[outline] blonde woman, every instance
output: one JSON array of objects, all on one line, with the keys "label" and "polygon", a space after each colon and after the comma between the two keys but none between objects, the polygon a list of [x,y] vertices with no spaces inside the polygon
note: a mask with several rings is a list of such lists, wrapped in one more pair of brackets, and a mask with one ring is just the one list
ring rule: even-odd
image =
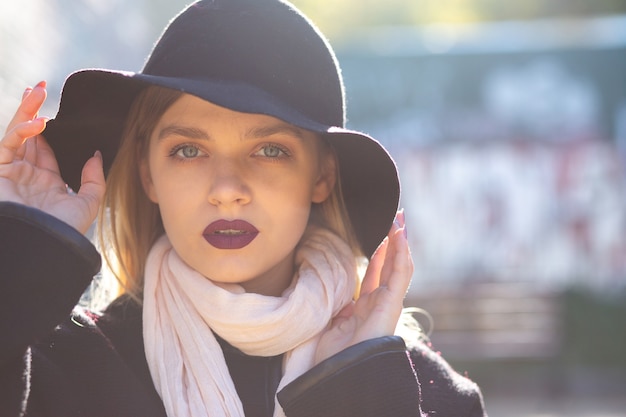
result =
[{"label": "blonde woman", "polygon": [[[3,296],[0,330],[5,337],[0,353],[0,409],[2,416],[373,416],[389,415],[484,416],[482,397],[475,384],[455,372],[415,334],[395,335],[413,268],[402,212],[397,212],[400,189],[395,165],[385,149],[371,137],[345,128],[343,86],[334,53],[315,27],[290,4],[276,0],[203,0],[189,6],[169,24],[140,73],[99,70],[81,70],[66,79],[58,115],[49,122],[37,114],[45,98],[45,82],[28,89],[0,145],[0,292]],[[73,307],[102,265],[99,252],[83,235],[98,216],[98,242],[107,268],[119,281],[121,294],[100,313]],[[356,267],[362,258],[370,260],[361,282]]]}]

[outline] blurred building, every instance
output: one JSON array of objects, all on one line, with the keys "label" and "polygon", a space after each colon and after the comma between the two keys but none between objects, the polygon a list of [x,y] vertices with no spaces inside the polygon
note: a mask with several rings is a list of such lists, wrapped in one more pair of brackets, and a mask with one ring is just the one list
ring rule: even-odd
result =
[{"label": "blurred building", "polygon": [[600,18],[418,27],[386,28],[359,34],[339,50],[347,85],[350,125],[369,131],[387,145],[399,163],[403,185],[403,204],[406,209],[416,264],[413,292],[422,293],[437,287],[472,282],[531,282],[540,288],[557,290],[578,283],[609,291],[626,285],[626,193],[624,163],[626,132],[626,15]]}]

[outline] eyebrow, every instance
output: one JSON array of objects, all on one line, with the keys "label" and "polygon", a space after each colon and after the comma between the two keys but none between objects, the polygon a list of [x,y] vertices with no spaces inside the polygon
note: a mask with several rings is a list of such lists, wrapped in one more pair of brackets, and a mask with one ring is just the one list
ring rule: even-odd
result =
[{"label": "eyebrow", "polygon": [[[281,123],[267,126],[254,127],[245,132],[244,138],[249,139],[256,139],[271,136],[277,134],[286,134],[301,139],[305,138],[303,130],[297,127],[287,124]],[[160,140],[169,136],[179,136],[192,139],[207,140],[211,139],[207,132],[201,129],[189,126],[178,125],[172,124],[174,125],[168,125],[158,131],[157,139]]]},{"label": "eyebrow", "polygon": [[287,134],[302,139],[304,138],[304,134],[303,130],[297,127],[287,124],[281,123],[279,124],[274,124],[274,125],[252,128],[247,131],[245,135],[246,138],[261,138],[271,136],[277,134]]},{"label": "eyebrow", "polygon": [[157,139],[161,140],[166,137],[174,135],[175,136],[179,136],[186,137],[192,139],[197,139],[208,140],[210,139],[207,133],[200,129],[192,127],[177,125],[168,125],[161,129],[158,133]]}]

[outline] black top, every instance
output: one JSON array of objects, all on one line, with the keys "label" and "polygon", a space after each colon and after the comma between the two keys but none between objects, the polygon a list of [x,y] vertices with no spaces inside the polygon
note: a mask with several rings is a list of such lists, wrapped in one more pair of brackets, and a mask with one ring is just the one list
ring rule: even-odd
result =
[{"label": "black top", "polygon": [[[162,403],[152,383],[143,349],[141,308],[128,297],[123,296],[112,303],[103,314],[96,314],[74,307],[100,266],[100,256],[88,240],[70,226],[38,210],[12,203],[1,202],[0,210],[0,333],[4,336],[0,345],[0,417],[11,416],[166,417]],[[455,372],[440,356],[422,342],[408,352],[400,337],[385,337],[367,341],[349,348],[322,362],[288,385],[276,395],[288,417],[326,416],[422,416],[421,412],[438,417],[485,416],[481,393],[476,384]],[[265,358],[245,355],[218,338],[247,417],[272,416],[274,393],[280,379],[282,356]]]}]

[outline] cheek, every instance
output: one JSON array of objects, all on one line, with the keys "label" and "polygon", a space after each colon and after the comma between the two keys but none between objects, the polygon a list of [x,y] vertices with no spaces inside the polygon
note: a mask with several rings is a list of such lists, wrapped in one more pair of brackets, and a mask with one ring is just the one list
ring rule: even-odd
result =
[{"label": "cheek", "polygon": [[267,210],[273,214],[274,219],[285,227],[295,230],[299,230],[303,231],[308,223],[312,204],[312,190],[309,184],[297,183],[285,188],[282,192],[272,193],[267,193]]},{"label": "cheek", "polygon": [[257,189],[262,189],[268,202],[278,204],[278,202],[285,207],[289,207],[293,210],[301,210],[309,208],[312,202],[314,187],[312,181],[304,180],[302,173],[284,173],[281,175],[270,178],[268,177],[262,178],[258,176]]},{"label": "cheek", "polygon": [[182,178],[174,177],[173,173],[162,170],[156,170],[152,176],[151,191],[150,199],[157,204],[165,228],[171,230],[173,226],[180,227],[185,224],[185,220],[189,218],[193,208],[194,196],[197,198],[201,192],[193,187],[198,183],[196,182],[185,182]]},{"label": "cheek", "polygon": [[159,204],[165,199],[181,199],[193,192],[198,193],[201,185],[203,176],[199,169],[192,167],[178,165],[169,161],[164,156],[156,155],[150,162],[149,168],[152,194]]}]

